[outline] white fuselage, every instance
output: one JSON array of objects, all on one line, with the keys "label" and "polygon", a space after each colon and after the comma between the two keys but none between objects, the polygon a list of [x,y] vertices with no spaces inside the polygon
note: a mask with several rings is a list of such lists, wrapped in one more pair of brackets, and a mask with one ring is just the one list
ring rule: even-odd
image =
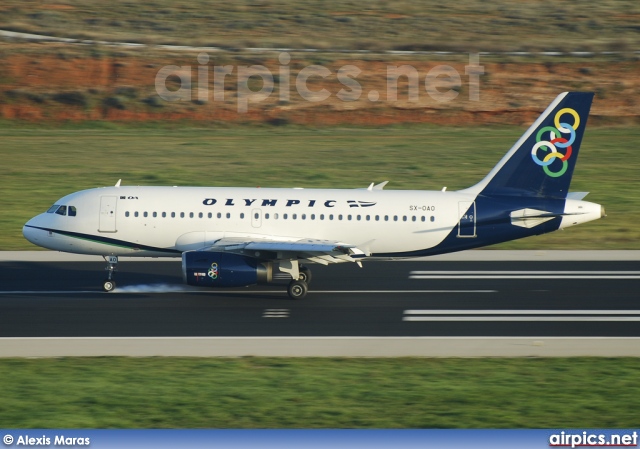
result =
[{"label": "white fuselage", "polygon": [[[74,253],[127,256],[141,256],[180,255],[182,251],[200,249],[222,238],[265,238],[289,240],[304,238],[324,239],[352,243],[372,254],[406,252],[435,247],[455,228],[475,196],[461,192],[372,190],[236,188],[164,187],[109,187],[81,191],[62,198],[56,204],[74,206],[76,216],[41,213],[26,224],[24,234],[30,241],[46,248]],[[67,231],[63,235],[49,229]]]}]

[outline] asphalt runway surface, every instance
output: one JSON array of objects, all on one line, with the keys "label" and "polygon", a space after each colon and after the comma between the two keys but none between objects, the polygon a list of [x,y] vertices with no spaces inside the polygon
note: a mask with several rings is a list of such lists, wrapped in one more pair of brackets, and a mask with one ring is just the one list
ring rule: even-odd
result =
[{"label": "asphalt runway surface", "polygon": [[640,261],[463,261],[426,261],[364,262],[364,269],[351,264],[325,266],[309,265],[314,275],[306,299],[296,301],[289,299],[285,291],[286,281],[264,286],[218,290],[198,290],[182,285],[179,259],[174,262],[158,261],[121,261],[115,276],[118,286],[113,293],[101,292],[101,282],[105,277],[104,262],[0,262],[0,337],[315,337],[433,337],[640,337]]}]

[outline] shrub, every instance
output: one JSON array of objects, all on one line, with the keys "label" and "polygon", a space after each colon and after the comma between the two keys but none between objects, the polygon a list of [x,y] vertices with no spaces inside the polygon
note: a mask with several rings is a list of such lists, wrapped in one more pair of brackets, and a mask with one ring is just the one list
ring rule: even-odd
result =
[{"label": "shrub", "polygon": [[123,97],[115,96],[111,96],[109,97],[108,97],[103,100],[103,104],[107,107],[122,110],[126,109],[126,106],[122,98]]},{"label": "shrub", "polygon": [[158,96],[150,96],[146,98],[141,101],[151,107],[160,107],[162,106],[162,102]]},{"label": "shrub", "polygon": [[128,98],[134,99],[137,98],[138,94],[138,90],[136,87],[132,86],[121,86],[117,88],[116,88],[114,93],[118,96],[124,96]]},{"label": "shrub", "polygon": [[64,92],[58,93],[53,95],[53,100],[65,104],[75,106],[80,106],[85,107],[88,105],[88,101],[87,97],[83,92],[77,91],[72,91],[68,92]]}]

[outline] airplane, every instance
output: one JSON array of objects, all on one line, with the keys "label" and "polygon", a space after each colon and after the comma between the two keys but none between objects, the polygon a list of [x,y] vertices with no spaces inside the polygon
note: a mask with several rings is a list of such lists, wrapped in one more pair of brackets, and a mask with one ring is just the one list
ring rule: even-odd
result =
[{"label": "airplane", "polygon": [[568,192],[594,94],[583,92],[564,92],[556,98],[489,173],[485,178],[471,187],[457,191],[384,190],[386,182],[360,189],[219,188],[195,187],[123,186],[119,180],[115,186],[83,190],[63,197],[45,212],[32,218],[23,226],[23,235],[30,242],[48,249],[79,254],[102,255],[107,263],[107,277],[101,286],[109,293],[117,287],[113,275],[119,257],[181,257],[183,281],[189,285],[203,287],[238,287],[273,282],[275,273],[290,280],[287,290],[290,299],[300,299],[306,296],[312,275],[305,263],[327,264],[352,262],[361,266],[364,260],[422,257],[470,249],[550,232],[605,217],[605,210],[601,205],[585,201],[586,192]]}]

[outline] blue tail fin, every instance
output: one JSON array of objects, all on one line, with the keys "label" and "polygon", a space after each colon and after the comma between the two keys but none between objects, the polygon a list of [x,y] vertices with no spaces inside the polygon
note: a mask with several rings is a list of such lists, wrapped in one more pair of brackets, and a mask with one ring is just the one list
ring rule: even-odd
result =
[{"label": "blue tail fin", "polygon": [[578,92],[566,92],[559,95],[486,177],[481,182],[466,191],[487,196],[498,195],[509,195],[566,198],[575,166],[594,94]]}]

